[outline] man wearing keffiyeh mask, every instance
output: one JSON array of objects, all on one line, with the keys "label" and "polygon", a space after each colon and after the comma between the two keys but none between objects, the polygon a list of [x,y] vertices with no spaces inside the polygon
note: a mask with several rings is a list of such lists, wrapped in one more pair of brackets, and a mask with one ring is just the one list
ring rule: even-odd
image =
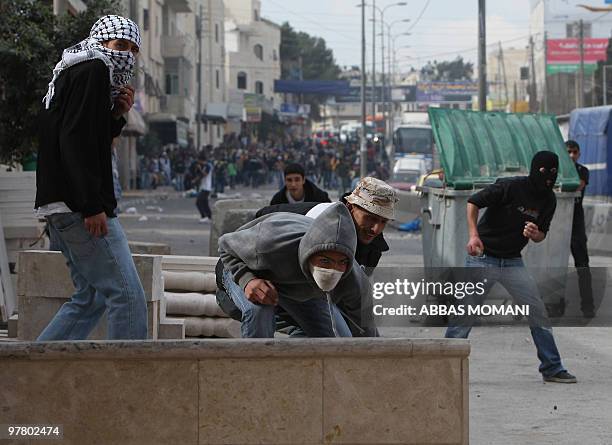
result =
[{"label": "man wearing keffiyeh mask", "polygon": [[115,15],[107,15],[97,20],[86,39],[65,50],[54,69],[40,118],[40,135],[37,174],[36,210],[38,215],[46,218],[52,244],[59,247],[67,260],[76,291],[68,302],[64,304],[39,337],[40,341],[86,339],[108,307],[108,339],[142,339],[147,337],[147,312],[144,292],[128,247],[127,239],[115,215],[116,202],[113,184],[111,152],[112,139],[120,134],[127,120],[122,116],[132,108],[135,89],[128,84],[133,74],[141,42],[138,26],[131,20]]}]

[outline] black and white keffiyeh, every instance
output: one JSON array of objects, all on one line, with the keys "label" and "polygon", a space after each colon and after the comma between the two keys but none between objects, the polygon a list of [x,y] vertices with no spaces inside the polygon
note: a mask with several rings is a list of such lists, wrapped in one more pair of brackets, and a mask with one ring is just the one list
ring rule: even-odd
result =
[{"label": "black and white keffiyeh", "polygon": [[141,42],[139,28],[132,20],[116,15],[108,15],[100,18],[92,27],[89,37],[75,45],[64,50],[61,59],[53,69],[53,77],[49,85],[48,91],[43,101],[47,110],[55,93],[55,83],[61,72],[69,67],[88,60],[99,59],[103,61],[109,69],[111,89],[111,104],[120,92],[120,88],[128,83],[132,76],[136,63],[135,57],[131,51],[118,51],[104,47],[102,43],[109,40],[124,39],[132,42],[140,48]]}]

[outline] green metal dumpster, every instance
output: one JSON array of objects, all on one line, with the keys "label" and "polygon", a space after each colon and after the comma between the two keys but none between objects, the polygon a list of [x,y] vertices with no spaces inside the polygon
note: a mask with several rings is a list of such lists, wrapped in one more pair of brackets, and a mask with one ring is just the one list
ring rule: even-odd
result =
[{"label": "green metal dumpster", "polygon": [[425,267],[462,267],[465,263],[466,251],[465,247],[468,241],[466,214],[467,201],[470,195],[501,177],[528,175],[533,154],[541,150],[551,150],[559,156],[560,163],[556,188],[557,208],[546,240],[536,246],[531,242],[523,252],[525,263],[532,267],[568,267],[574,199],[577,195],[579,180],[573,163],[567,154],[563,140],[553,115],[533,114],[514,114],[430,108],[429,113],[437,150],[444,173],[444,182],[441,188],[423,187],[421,201],[423,217],[423,251]]}]

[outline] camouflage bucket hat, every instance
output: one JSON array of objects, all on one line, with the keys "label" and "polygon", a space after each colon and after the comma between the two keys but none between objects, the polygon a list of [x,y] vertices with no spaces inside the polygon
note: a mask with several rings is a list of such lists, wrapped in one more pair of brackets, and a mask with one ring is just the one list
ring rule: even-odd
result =
[{"label": "camouflage bucket hat", "polygon": [[398,199],[393,188],[383,181],[372,177],[364,177],[358,184],[351,194],[346,198],[347,202],[358,206],[372,213],[387,219],[394,219],[394,206]]}]

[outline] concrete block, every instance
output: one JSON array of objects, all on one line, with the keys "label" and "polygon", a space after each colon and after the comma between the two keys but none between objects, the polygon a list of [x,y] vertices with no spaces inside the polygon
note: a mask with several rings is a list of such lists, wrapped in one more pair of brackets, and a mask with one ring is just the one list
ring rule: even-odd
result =
[{"label": "concrete block", "polygon": [[130,251],[134,254],[160,255],[171,255],[171,249],[169,245],[161,243],[155,243],[135,241],[129,241]]},{"label": "concrete block", "polygon": [[18,336],[18,314],[14,314],[16,315],[11,316],[8,321],[8,337],[11,338],[17,338]]},{"label": "concrete block", "polygon": [[163,340],[179,339],[180,340],[185,339],[185,324],[183,319],[171,318],[167,318],[160,322],[159,328],[158,339]]},{"label": "concrete block", "polygon": [[[65,258],[61,252],[43,251],[26,251],[20,253],[18,264],[18,295],[36,296],[38,297],[66,299],[74,290]],[[163,285],[161,275],[161,256],[141,255],[133,255],[134,262],[142,284],[147,301],[158,300],[163,292]]]},{"label": "concrete block", "polygon": [[463,429],[468,419],[463,419],[464,399],[468,396],[457,390],[463,385],[462,362],[453,358],[413,358],[383,357],[374,362],[357,357],[324,360],[324,384],[324,437],[327,443],[352,444],[413,444],[436,443],[461,444],[464,436]]},{"label": "concrete block", "polygon": [[[20,340],[27,341],[34,341],[53,318],[63,304],[69,300],[69,298],[62,299],[19,295],[19,320],[17,332],[17,336]],[[159,310],[160,306],[159,301],[147,301],[147,308],[148,332],[148,339],[157,339],[159,331]],[[91,340],[103,340],[107,338],[107,318],[105,313],[100,319],[97,325],[88,338]]]},{"label": "concrete block", "polygon": [[268,205],[269,201],[266,199],[229,199],[225,200],[218,200],[215,204],[212,213],[212,221],[210,235],[209,256],[218,256],[218,238],[222,235],[234,231],[240,226],[253,219],[257,210]]},{"label": "concrete block", "polygon": [[198,430],[197,388],[198,384],[198,363],[194,361],[117,360],[97,361],[64,360],[33,363],[28,361],[15,361],[0,365],[0,379],[7,390],[0,397],[0,410],[5,423],[27,423],[36,418],[36,423],[63,425],[64,438],[60,443],[68,445],[99,444],[159,445],[166,444],[197,444]]},{"label": "concrete block", "polygon": [[[322,363],[319,359],[287,359],[207,360],[200,363],[200,445],[209,444],[246,444],[250,443],[273,444],[308,444],[321,443],[321,427],[323,411]],[[271,384],[260,384],[265,381]]]}]

